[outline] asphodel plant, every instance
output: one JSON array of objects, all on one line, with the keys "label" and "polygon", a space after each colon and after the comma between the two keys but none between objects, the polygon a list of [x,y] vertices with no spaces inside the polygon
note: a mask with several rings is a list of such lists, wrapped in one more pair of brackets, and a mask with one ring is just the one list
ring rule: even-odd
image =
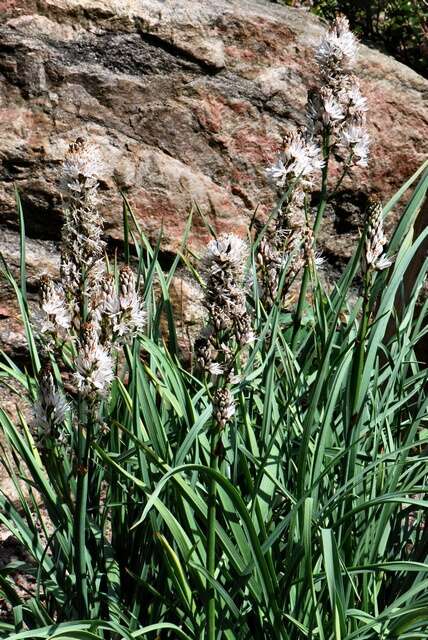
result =
[{"label": "asphodel plant", "polygon": [[[1,269],[20,305],[29,354],[25,370],[3,352],[0,364],[0,379],[20,400],[16,420],[0,409],[3,461],[15,489],[15,496],[0,494],[0,521],[26,550],[25,560],[0,566],[1,637],[17,640],[27,638],[133,638],[327,640],[423,637],[428,628],[427,425],[427,364],[418,360],[416,347],[426,336],[427,305],[421,294],[427,271],[426,261],[403,296],[405,274],[428,234],[414,235],[413,228],[428,188],[427,162],[385,206],[373,199],[361,213],[360,238],[350,261],[334,288],[322,286],[319,234],[326,208],[346,180],[358,179],[358,167],[368,164],[367,104],[352,73],[358,47],[345,19],[338,17],[318,47],[319,85],[309,91],[306,129],[288,132],[280,155],[266,173],[279,194],[277,204],[256,235],[215,234],[198,260],[186,247],[190,218],[181,253],[166,274],[157,260],[163,238],[152,248],[124,196],[124,257],[108,258],[97,182],[103,173],[102,150],[83,138],[70,147],[63,166],[64,221],[59,279],[41,278],[39,313],[30,313],[26,288],[24,215],[17,197],[21,234],[21,265],[17,280],[3,260]],[[178,345],[174,312],[169,292],[180,264],[200,288],[204,319],[194,343],[192,363],[185,360]],[[384,219],[400,204],[402,215],[388,242]],[[22,590],[19,574],[26,576],[29,587]],[[314,191],[320,194],[315,211],[311,201]]]}]

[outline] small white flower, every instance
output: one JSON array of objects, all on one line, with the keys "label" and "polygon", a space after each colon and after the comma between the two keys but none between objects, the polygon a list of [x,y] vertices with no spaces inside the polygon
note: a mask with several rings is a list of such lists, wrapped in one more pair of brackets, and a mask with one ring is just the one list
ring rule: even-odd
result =
[{"label": "small white flower", "polygon": [[233,374],[229,376],[228,380],[231,385],[236,385],[241,384],[241,383],[243,379],[241,375],[235,374]]},{"label": "small white flower", "polygon": [[325,264],[326,260],[324,256],[323,256],[321,252],[317,251],[314,256],[314,262],[315,266],[319,268],[323,266]]},{"label": "small white flower", "polygon": [[333,123],[344,119],[344,114],[341,106],[332,94],[326,96],[324,100],[324,109],[323,120],[325,124]]},{"label": "small white flower", "polygon": [[281,158],[282,157],[278,157],[276,163],[270,167],[265,170],[266,175],[269,181],[275,184],[279,187],[284,186],[285,179],[287,175],[287,170]]},{"label": "small white flower", "polygon": [[224,369],[219,363],[213,362],[209,365],[208,369],[209,371],[212,375],[221,375],[224,373]]},{"label": "small white flower", "polygon": [[375,262],[374,266],[376,270],[383,270],[389,268],[394,262],[394,257],[389,257],[384,254]]},{"label": "small white flower", "polygon": [[33,407],[34,421],[35,426],[41,431],[41,435],[49,435],[55,427],[63,423],[67,416],[70,406],[61,392],[55,386],[54,380],[50,368],[46,367],[41,373],[38,397]]},{"label": "small white flower", "polygon": [[284,142],[284,149],[274,165],[266,170],[267,176],[279,187],[284,187],[286,183],[293,180],[300,179],[304,185],[309,186],[312,175],[318,171],[324,166],[324,162],[321,156],[320,148],[315,144],[306,141],[300,132],[291,132],[286,138]]},{"label": "small white flower", "polygon": [[69,308],[66,301],[64,291],[61,285],[53,282],[48,276],[42,276],[41,280],[40,299],[41,308],[46,316],[44,324],[42,328],[42,332],[50,330],[67,329],[71,327],[71,316]]},{"label": "small white flower", "polygon": [[83,329],[83,337],[78,349],[78,353],[74,363],[76,371],[74,377],[78,390],[85,396],[105,396],[107,393],[114,376],[113,371],[113,362],[110,353],[99,342],[99,337],[97,331],[97,327],[93,324],[88,324]]},{"label": "small white flower", "polygon": [[290,168],[295,177],[305,177],[310,176],[315,172],[324,166],[324,162],[321,156],[320,150],[318,146],[312,143],[307,143],[299,132],[289,136],[289,143],[284,152],[287,158],[291,161]]},{"label": "small white flower", "polygon": [[353,116],[368,111],[367,99],[362,95],[360,90],[357,84],[353,84],[346,92],[346,94],[349,104],[349,108]]},{"label": "small white flower", "polygon": [[370,143],[370,138],[365,128],[358,125],[350,124],[341,131],[340,138],[340,142],[342,146],[352,151],[357,160],[356,164],[363,167],[366,167],[368,163],[368,155]]}]

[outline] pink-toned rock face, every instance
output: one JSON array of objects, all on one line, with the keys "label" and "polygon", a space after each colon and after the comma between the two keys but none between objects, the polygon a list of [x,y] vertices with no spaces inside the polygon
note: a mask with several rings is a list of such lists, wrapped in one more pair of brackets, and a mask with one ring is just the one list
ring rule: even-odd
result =
[{"label": "pink-toned rock face", "polygon": [[[198,252],[209,238],[206,227],[194,203],[218,232],[234,230],[242,236],[256,207],[261,215],[270,209],[275,197],[264,176],[265,167],[273,161],[287,128],[303,125],[307,88],[317,80],[313,52],[326,27],[306,11],[256,1],[166,0],[0,0],[0,232],[0,250],[18,248],[13,187],[15,183],[22,193],[28,234],[40,253],[32,268],[34,280],[44,270],[55,272],[55,265],[45,266],[46,241],[56,241],[60,237],[61,217],[60,179],[62,158],[70,142],[82,136],[99,148],[105,167],[100,182],[107,237],[121,239],[121,190],[127,195],[143,228],[154,242],[163,228],[162,250],[169,255],[178,251],[188,215],[194,209],[191,245]],[[377,192],[386,200],[417,167],[428,153],[427,81],[397,62],[367,47],[361,47],[358,75],[370,105],[369,124],[373,140],[371,166],[355,175],[354,182],[345,182],[336,209],[330,209],[323,227],[322,242],[332,264],[343,262],[355,242],[358,209],[368,193]],[[4,314],[9,305],[10,292],[0,289],[0,303]]]}]

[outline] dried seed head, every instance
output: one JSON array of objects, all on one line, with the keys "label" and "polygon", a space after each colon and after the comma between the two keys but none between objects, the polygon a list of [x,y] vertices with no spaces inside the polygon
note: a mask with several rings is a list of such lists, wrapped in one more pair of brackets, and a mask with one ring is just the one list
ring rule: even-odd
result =
[{"label": "dried seed head", "polygon": [[213,415],[216,426],[219,430],[223,430],[235,413],[235,405],[233,397],[229,389],[221,388],[215,392],[213,403]]}]

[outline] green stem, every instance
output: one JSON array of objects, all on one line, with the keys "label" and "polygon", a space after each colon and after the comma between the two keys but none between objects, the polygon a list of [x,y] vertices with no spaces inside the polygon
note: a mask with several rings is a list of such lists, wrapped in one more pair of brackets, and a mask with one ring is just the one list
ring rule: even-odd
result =
[{"label": "green stem", "polygon": [[315,222],[313,229],[314,244],[315,246],[318,234],[320,225],[324,214],[328,199],[328,172],[329,166],[330,144],[330,136],[328,132],[324,133],[323,146],[323,152],[324,166],[322,172],[322,180],[320,200],[317,211]]},{"label": "green stem", "polygon": [[79,618],[88,619],[88,590],[87,583],[86,560],[85,556],[86,552],[86,512],[88,488],[88,481],[87,474],[84,475],[79,472],[77,483],[77,491],[76,502],[77,510],[75,522],[76,552],[76,574],[77,606]]},{"label": "green stem", "polygon": [[333,189],[334,190],[330,193],[328,197],[328,201],[332,200],[337,194],[339,189],[345,178],[348,174],[350,169],[350,167],[354,154],[352,151],[351,152],[348,159],[345,164],[343,171],[341,175]]},{"label": "green stem", "polygon": [[[352,366],[351,379],[352,389],[351,387],[350,404],[351,410],[345,436],[348,449],[345,476],[347,481],[354,477],[357,458],[357,445],[359,437],[358,415],[359,409],[359,398],[361,389],[362,377],[365,363],[366,347],[366,342],[368,330],[370,310],[371,273],[365,275],[364,283],[364,287],[362,317],[355,345],[356,351]],[[345,557],[351,563],[353,555],[353,530],[351,529],[347,535],[343,548]],[[352,511],[353,500],[353,496],[349,495],[345,501],[342,515]]]},{"label": "green stem", "polygon": [[[323,150],[324,166],[322,172],[322,180],[320,200],[318,207],[313,230],[313,240],[315,248],[317,238],[322,219],[325,211],[328,199],[328,177],[329,155],[329,145],[330,135],[326,131],[323,136]],[[306,296],[310,278],[310,265],[305,265],[296,313],[294,317],[294,322],[292,338],[292,350],[295,351],[297,344],[297,340],[298,332],[300,328],[303,316],[303,312],[306,300]]]},{"label": "green stem", "polygon": [[[208,537],[207,560],[207,569],[210,576],[214,578],[216,562],[215,552],[216,538],[216,500],[217,486],[214,478],[210,478],[209,484],[208,507]],[[213,585],[208,585],[207,616],[207,640],[215,640],[216,634],[216,622],[215,618],[216,610],[215,589]],[[216,471],[218,467],[217,447],[219,439],[219,434],[214,424],[211,438],[210,469]]]},{"label": "green stem", "polygon": [[352,398],[351,424],[350,432],[352,429],[352,424],[356,418],[363,371],[365,362],[365,344],[367,335],[369,320],[369,306],[371,286],[370,283],[371,274],[367,274],[364,284],[363,306],[362,313],[362,318],[356,343],[357,351],[353,364],[352,375],[352,379],[354,383]]},{"label": "green stem", "polygon": [[306,300],[306,294],[309,282],[310,276],[310,270],[308,265],[305,265],[300,291],[296,313],[294,318],[294,322],[292,338],[292,351],[294,352],[297,345],[297,341],[298,331],[301,325],[303,314],[304,307]]},{"label": "green stem", "polygon": [[89,471],[89,453],[92,429],[91,419],[89,418],[87,423],[86,438],[84,437],[82,423],[79,419],[78,434],[78,455],[76,501],[76,509],[74,527],[76,558],[76,564],[75,568],[76,576],[77,606],[79,618],[88,619],[89,614],[88,584],[86,555],[87,551],[86,536],[86,523],[88,499]]}]

